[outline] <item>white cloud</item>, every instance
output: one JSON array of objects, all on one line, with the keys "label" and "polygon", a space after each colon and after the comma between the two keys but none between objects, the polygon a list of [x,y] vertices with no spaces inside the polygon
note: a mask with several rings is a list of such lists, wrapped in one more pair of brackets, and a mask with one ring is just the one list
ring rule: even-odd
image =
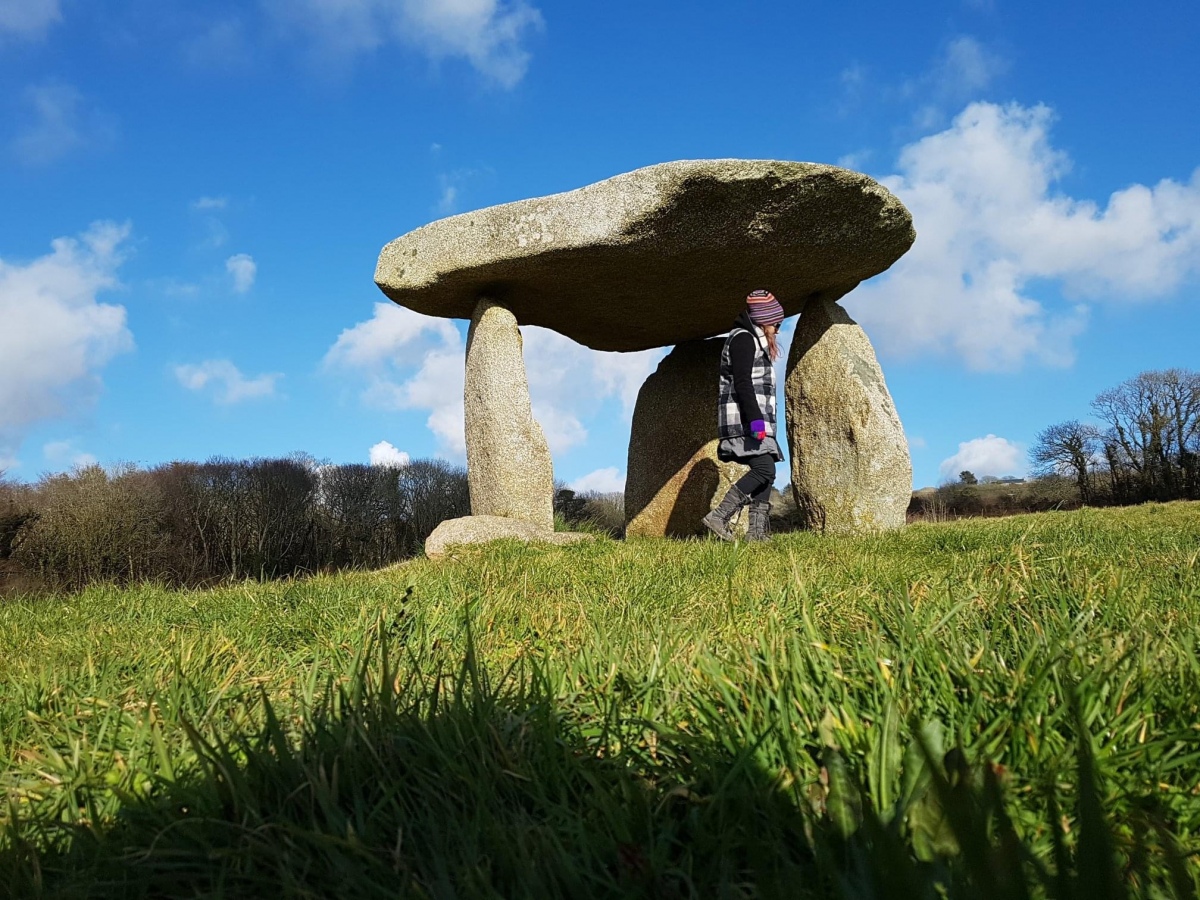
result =
[{"label": "white cloud", "polygon": [[1025,453],[1020,446],[993,434],[960,443],[957,453],[941,462],[939,470],[943,478],[954,479],[965,469],[978,477],[988,475],[999,476],[1023,474],[1025,469]]},{"label": "white cloud", "polygon": [[446,454],[460,458],[465,455],[463,416],[464,346],[458,330],[449,320],[421,315],[389,302],[375,303],[372,318],[343,331],[325,356],[325,367],[361,371],[369,381],[362,398],[370,405],[386,409],[424,409],[430,412],[427,424]]},{"label": "white cloud", "polygon": [[571,482],[569,488],[579,493],[619,493],[624,491],[626,476],[615,467],[605,467],[587,474]]},{"label": "white cloud", "polygon": [[989,87],[996,78],[1008,71],[1008,61],[970,36],[960,36],[950,41],[937,68],[937,78],[943,84],[943,89],[968,95],[975,94]]},{"label": "white cloud", "polygon": [[[1074,359],[1073,340],[1088,322],[1083,300],[1127,301],[1167,295],[1200,272],[1200,169],[1187,184],[1166,180],[1153,187],[1134,185],[1112,194],[1105,207],[1057,193],[1053,187],[1069,166],[1068,157],[1049,143],[1052,114],[1047,108],[977,103],[968,106],[948,129],[907,146],[900,155],[899,173],[882,180],[911,210],[918,235],[916,244],[888,273],[859,287],[846,302],[883,352],[898,355],[958,356],[973,370],[1016,370],[1030,360],[1053,366],[1068,366]],[[1068,306],[1050,311],[1033,295],[1032,282],[1044,280],[1073,300]]]},{"label": "white cloud", "polygon": [[20,39],[36,40],[44,36],[50,27],[62,20],[59,0],[0,0],[0,37],[7,35]]},{"label": "white cloud", "polygon": [[505,3],[500,0],[265,0],[267,9],[284,28],[306,34],[323,55],[343,58],[376,50],[389,42],[409,43],[433,58],[465,58],[479,73],[508,89],[523,78],[531,57],[522,44],[526,34],[543,26],[542,14],[522,0]]},{"label": "white cloud", "polygon": [[[943,45],[937,56],[921,74],[901,79],[874,77],[869,69],[858,63],[843,69],[838,75],[837,108],[842,116],[861,114],[864,105],[881,103],[909,107],[915,127],[925,131],[945,125],[948,111],[982,95],[1010,68],[1009,60],[971,35],[958,35]],[[864,150],[849,155],[840,165],[853,169],[859,167],[869,152]]]},{"label": "white cloud", "polygon": [[81,468],[95,465],[99,462],[93,454],[79,450],[71,440],[47,442],[43,447],[43,456],[47,463],[56,468]]},{"label": "white cloud", "polygon": [[227,259],[225,264],[226,270],[232,279],[234,293],[246,293],[252,288],[256,280],[257,268],[255,261],[249,254],[241,253],[232,256]]},{"label": "white cloud", "polygon": [[978,96],[990,87],[996,79],[1008,70],[1008,61],[973,37],[959,36],[950,41],[932,67],[923,76],[903,82],[899,92],[901,98],[919,102],[913,117],[917,127],[927,130],[945,125],[947,107],[953,107]]},{"label": "white cloud", "polygon": [[469,182],[476,179],[481,175],[488,174],[486,169],[461,168],[453,171],[439,173],[437,177],[440,192],[438,200],[432,209],[438,216],[448,216],[460,211]]},{"label": "white cloud", "polygon": [[600,352],[589,349],[549,329],[530,326],[523,328],[525,360],[534,414],[542,426],[552,452],[561,453],[587,441],[587,432],[581,419],[594,413],[601,402],[609,398],[620,399],[626,418],[630,417],[641,385],[667,352],[667,348],[628,353]]},{"label": "white cloud", "polygon": [[[395,363],[414,365],[423,355],[423,349],[418,346],[422,338],[429,334],[446,346],[461,344],[459,332],[448,319],[421,315],[391,302],[378,302],[374,305],[372,318],[343,331],[326,356],[326,364],[373,369]],[[410,352],[415,346],[420,352],[416,358]]]},{"label": "white cloud", "polygon": [[442,191],[436,209],[438,213],[444,216],[450,215],[456,211],[459,189],[457,185],[449,181],[443,177],[442,182]]},{"label": "white cloud", "polygon": [[864,149],[843,155],[836,160],[837,166],[853,170],[861,170],[867,163],[872,155],[872,151],[868,149]]},{"label": "white cloud", "polygon": [[369,448],[369,461],[372,466],[383,466],[402,467],[408,465],[411,459],[408,453],[401,451],[389,442],[381,441]]},{"label": "white cloud", "polygon": [[612,396],[620,399],[626,418],[631,417],[640,387],[670,349],[661,348],[625,353],[591,351],[581,347],[580,352],[587,353],[592,377],[599,389],[599,396],[605,397]]},{"label": "white cloud", "polygon": [[971,97],[976,97],[991,86],[997,78],[1007,72],[1009,65],[1006,59],[971,36],[961,35],[950,40],[932,66],[921,76],[904,82],[899,90],[902,97],[925,100],[926,109],[945,103],[960,103]]},{"label": "white cloud", "polygon": [[279,373],[264,374],[253,378],[246,378],[230,360],[214,359],[195,364],[187,364],[176,366],[173,371],[178,381],[188,390],[199,391],[212,387],[215,402],[224,405],[234,404],[245,400],[269,397],[275,394],[276,382],[283,376]]},{"label": "white cloud", "polygon": [[213,211],[226,209],[228,205],[228,198],[224,196],[202,196],[190,203],[190,208],[195,211]]},{"label": "white cloud", "polygon": [[98,293],[118,287],[116,271],[122,261],[122,246],[130,232],[130,225],[100,221],[78,238],[59,238],[52,242],[52,252],[23,265],[0,261],[0,409],[0,456],[12,456],[30,424],[75,412],[88,405],[100,389],[99,371],[113,356],[132,349],[133,339],[127,327],[125,307],[96,302]]},{"label": "white cloud", "polygon": [[[387,409],[420,409],[430,411],[427,423],[445,453],[460,458],[466,454],[463,428],[464,344],[457,328],[449,320],[424,316],[390,303],[377,303],[372,318],[342,332],[326,356],[326,365],[362,371],[370,379],[362,397],[370,404]],[[638,388],[666,351],[654,350],[623,354],[594,352],[550,330],[531,326],[522,328],[526,369],[534,415],[542,427],[552,452],[562,453],[587,441],[587,431],[581,420],[595,412],[598,404],[608,398],[619,398],[627,415],[631,415]]]},{"label": "white cloud", "polygon": [[28,86],[23,93],[23,100],[29,114],[10,144],[11,150],[20,162],[30,166],[50,164],[77,150],[86,149],[102,149],[112,144],[116,136],[115,124],[109,115],[87,107],[82,93],[71,85],[59,83]]}]

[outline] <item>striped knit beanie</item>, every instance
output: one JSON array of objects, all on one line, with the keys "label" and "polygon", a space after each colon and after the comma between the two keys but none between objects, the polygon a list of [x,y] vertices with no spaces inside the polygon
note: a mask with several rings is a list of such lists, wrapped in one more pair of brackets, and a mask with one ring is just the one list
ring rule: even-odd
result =
[{"label": "striped knit beanie", "polygon": [[757,325],[778,325],[786,317],[781,305],[769,291],[763,290],[755,290],[748,295],[746,299],[750,319]]}]

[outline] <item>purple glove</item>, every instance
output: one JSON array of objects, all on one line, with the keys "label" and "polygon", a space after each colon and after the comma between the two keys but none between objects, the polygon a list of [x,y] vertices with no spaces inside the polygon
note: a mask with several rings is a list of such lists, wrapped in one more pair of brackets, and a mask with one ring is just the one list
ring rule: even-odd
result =
[{"label": "purple glove", "polygon": [[766,436],[765,425],[765,421],[760,419],[750,422],[750,431],[752,435],[756,440],[760,441],[764,440]]}]

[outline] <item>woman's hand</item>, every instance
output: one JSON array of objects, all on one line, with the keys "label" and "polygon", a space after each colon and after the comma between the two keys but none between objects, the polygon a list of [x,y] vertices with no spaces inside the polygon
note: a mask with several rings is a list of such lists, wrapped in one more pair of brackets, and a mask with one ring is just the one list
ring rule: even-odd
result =
[{"label": "woman's hand", "polygon": [[752,436],[760,442],[764,440],[766,436],[765,425],[765,421],[761,419],[751,421],[750,426],[750,431]]}]

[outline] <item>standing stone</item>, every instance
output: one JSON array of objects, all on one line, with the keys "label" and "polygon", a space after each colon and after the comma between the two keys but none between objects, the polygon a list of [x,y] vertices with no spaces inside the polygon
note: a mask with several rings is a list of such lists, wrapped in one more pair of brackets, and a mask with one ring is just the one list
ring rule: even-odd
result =
[{"label": "standing stone", "polygon": [[471,509],[474,516],[496,516],[526,521],[553,530],[553,473],[551,456],[542,430],[532,415],[520,333],[515,316],[505,307],[483,298],[476,305],[467,340],[465,383],[465,429]]},{"label": "standing stone", "polygon": [[747,469],[736,463],[723,463],[717,459],[717,407],[719,364],[724,338],[678,344],[640,388],[634,412],[629,449],[625,495],[626,534],[632,536],[688,536],[705,533],[699,520],[721,500],[727,490]]},{"label": "standing stone", "polygon": [[786,423],[790,450],[793,488],[801,519],[809,529],[833,532],[868,532],[902,527],[912,491],[912,471],[907,442],[872,346],[865,333],[834,300],[819,295],[809,300],[799,319],[789,353],[785,390]]}]

